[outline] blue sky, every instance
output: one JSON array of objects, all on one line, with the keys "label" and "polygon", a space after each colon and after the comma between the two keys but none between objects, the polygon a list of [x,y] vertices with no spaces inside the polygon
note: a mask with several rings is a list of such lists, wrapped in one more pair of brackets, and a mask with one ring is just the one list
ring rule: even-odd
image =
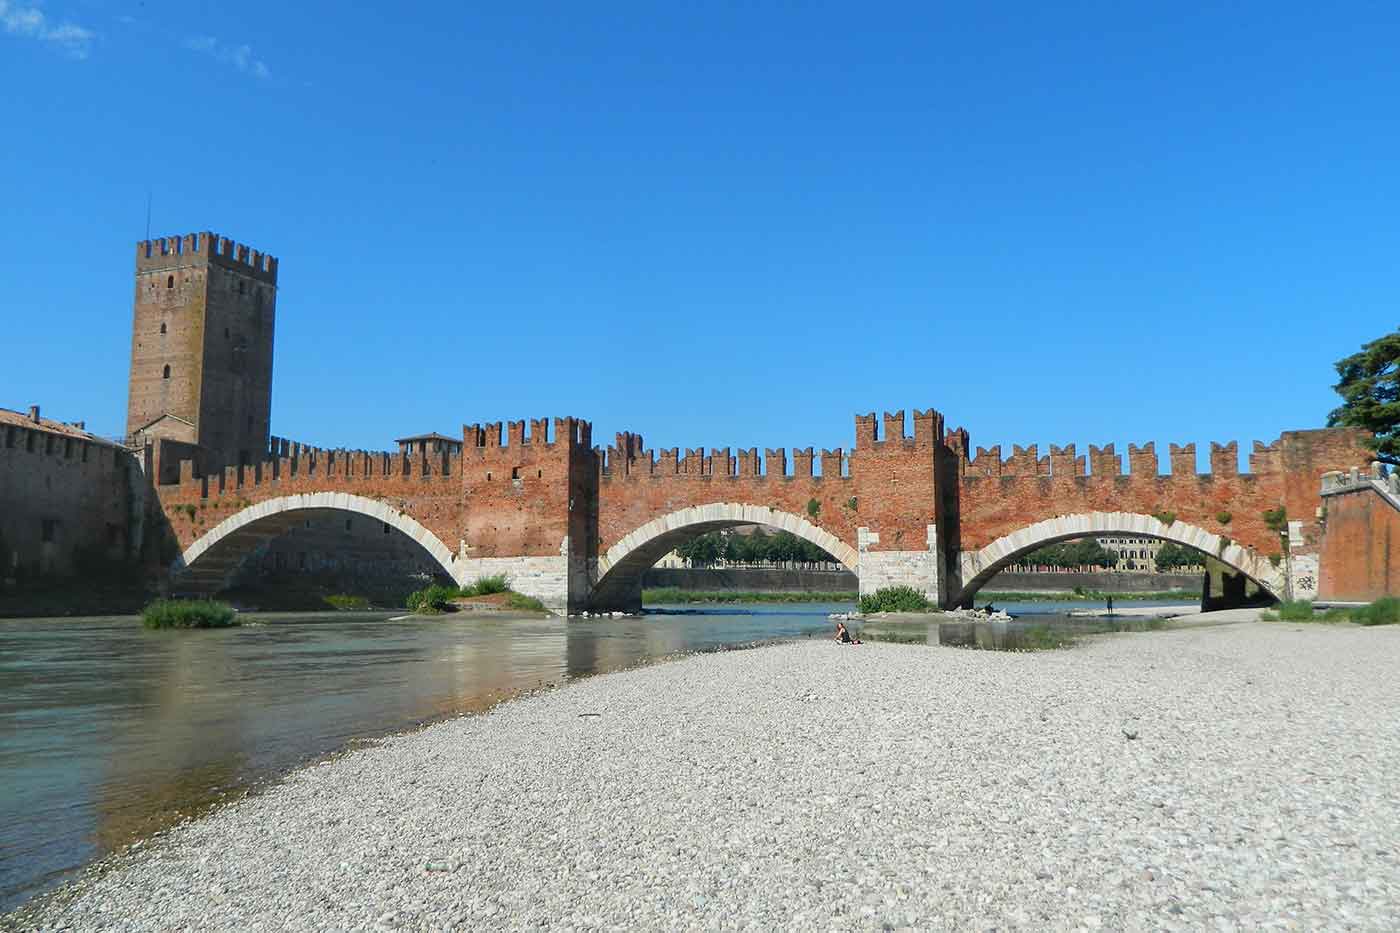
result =
[{"label": "blue sky", "polygon": [[213,229],[281,258],[273,431],[315,444],[379,448],[406,431],[457,431],[463,422],[575,414],[594,420],[595,438],[635,429],[653,446],[851,446],[855,412],[935,406],[982,445],[1157,442],[1186,441],[1273,439],[1281,430],[1321,425],[1335,402],[1333,361],[1395,327],[1400,190],[1400,8],[1393,4],[1236,4],[1208,11],[1133,4],[502,4],[485,11],[447,2],[397,5],[0,0],[0,80],[4,353],[0,401],[117,434],[124,428],[134,242],[144,235],[149,190],[154,235]]}]

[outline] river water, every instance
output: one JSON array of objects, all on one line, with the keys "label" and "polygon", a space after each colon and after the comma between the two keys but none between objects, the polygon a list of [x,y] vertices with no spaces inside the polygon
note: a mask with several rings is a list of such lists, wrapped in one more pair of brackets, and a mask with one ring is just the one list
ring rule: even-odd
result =
[{"label": "river water", "polygon": [[[0,913],[9,909],[66,878],[94,857],[150,834],[233,793],[273,779],[287,770],[355,743],[453,715],[486,709],[503,698],[575,678],[613,671],[673,655],[793,638],[830,636],[829,612],[850,610],[850,605],[760,604],[701,608],[677,607],[638,619],[562,621],[461,615],[393,620],[387,612],[249,616],[256,623],[219,631],[146,631],[134,617],[0,621]],[[1067,603],[1012,606],[1028,623],[1063,622]]]}]

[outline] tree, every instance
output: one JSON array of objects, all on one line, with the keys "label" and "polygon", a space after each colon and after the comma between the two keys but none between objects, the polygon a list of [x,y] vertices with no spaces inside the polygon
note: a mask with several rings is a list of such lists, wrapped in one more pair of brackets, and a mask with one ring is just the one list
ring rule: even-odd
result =
[{"label": "tree", "polygon": [[692,567],[707,567],[713,565],[724,552],[724,543],[718,533],[707,533],[699,536],[677,547],[675,552]]},{"label": "tree", "polygon": [[1380,461],[1400,466],[1400,330],[1364,344],[1360,351],[1335,363],[1340,380],[1334,387],[1344,403],[1328,416],[1328,426],[1352,426],[1364,428],[1375,436],[1367,441]]},{"label": "tree", "polygon": [[1202,562],[1202,558],[1194,550],[1172,542],[1164,542],[1158,551],[1155,560],[1156,570],[1163,573],[1188,567],[1199,566]]}]

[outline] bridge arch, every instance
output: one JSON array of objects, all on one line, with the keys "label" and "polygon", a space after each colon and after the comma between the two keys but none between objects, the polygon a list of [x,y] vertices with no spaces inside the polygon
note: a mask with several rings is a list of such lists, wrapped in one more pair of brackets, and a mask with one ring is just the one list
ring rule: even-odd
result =
[{"label": "bridge arch", "polygon": [[227,518],[196,540],[177,557],[170,568],[176,587],[208,592],[219,589],[244,558],[257,546],[285,533],[300,521],[300,514],[314,510],[334,510],[364,516],[396,529],[420,546],[442,569],[444,573],[456,580],[453,554],[434,533],[408,515],[381,501],[347,493],[316,492],[279,497],[256,503]]},{"label": "bridge arch", "polygon": [[647,522],[623,537],[599,556],[596,576],[589,603],[596,609],[624,609],[634,611],[640,607],[641,577],[660,558],[693,537],[724,528],[753,524],[763,525],[789,532],[820,547],[853,572],[859,573],[859,556],[856,550],[836,536],[795,514],[766,507],[739,503],[713,503],[678,510]]},{"label": "bridge arch", "polygon": [[1104,535],[1129,535],[1171,541],[1205,553],[1244,575],[1277,599],[1285,598],[1285,578],[1283,570],[1253,549],[1232,542],[1222,548],[1225,538],[1179,520],[1168,525],[1153,516],[1127,512],[1093,512],[1061,516],[1041,521],[999,538],[977,551],[964,551],[960,557],[961,588],[948,602],[954,606],[965,604],[995,575],[1025,555],[1043,546],[1075,538]]}]

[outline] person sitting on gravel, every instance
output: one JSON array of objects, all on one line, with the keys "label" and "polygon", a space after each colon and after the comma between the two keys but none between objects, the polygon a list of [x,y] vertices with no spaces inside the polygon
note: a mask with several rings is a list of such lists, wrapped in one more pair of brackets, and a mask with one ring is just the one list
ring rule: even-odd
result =
[{"label": "person sitting on gravel", "polygon": [[843,644],[860,644],[860,639],[854,639],[846,627],[843,621],[837,621],[836,626],[836,633],[835,640]]}]

